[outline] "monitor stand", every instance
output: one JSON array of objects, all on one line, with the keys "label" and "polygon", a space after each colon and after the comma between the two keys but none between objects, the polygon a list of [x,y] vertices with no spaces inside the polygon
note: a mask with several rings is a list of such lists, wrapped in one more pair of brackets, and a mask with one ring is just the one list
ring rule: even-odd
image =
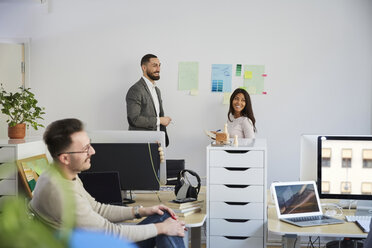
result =
[{"label": "monitor stand", "polygon": [[129,204],[135,203],[135,200],[133,200],[132,195],[132,194],[131,190],[122,190],[123,205],[124,203],[125,207],[128,203]]},{"label": "monitor stand", "polygon": [[355,215],[362,216],[372,216],[372,200],[358,200],[357,203],[356,211]]}]

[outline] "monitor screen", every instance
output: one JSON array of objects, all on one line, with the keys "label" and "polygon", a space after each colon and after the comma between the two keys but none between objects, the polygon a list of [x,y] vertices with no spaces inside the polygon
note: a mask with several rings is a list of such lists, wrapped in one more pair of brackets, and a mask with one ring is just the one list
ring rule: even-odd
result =
[{"label": "monitor screen", "polygon": [[285,185],[281,185],[275,186],[275,190],[280,211],[281,215],[287,214],[308,213],[315,212],[319,212],[319,208],[315,189],[316,191],[315,183],[311,184],[303,184]]},{"label": "monitor screen", "polygon": [[318,136],[318,181],[317,181],[320,198],[354,199],[367,200],[372,200],[372,136]]},{"label": "monitor screen", "polygon": [[160,158],[158,148],[158,144],[154,143],[91,143],[96,152],[91,158],[91,168],[86,172],[96,172],[115,171],[119,172],[121,189],[126,190],[159,190],[159,176]]},{"label": "monitor screen", "polygon": [[91,143],[95,144],[102,143],[158,143],[162,147],[164,159],[160,161],[160,182],[165,185],[167,182],[166,154],[165,139],[165,132],[161,131],[151,131],[129,130],[131,131],[123,130],[92,130],[87,133],[91,139]]}]

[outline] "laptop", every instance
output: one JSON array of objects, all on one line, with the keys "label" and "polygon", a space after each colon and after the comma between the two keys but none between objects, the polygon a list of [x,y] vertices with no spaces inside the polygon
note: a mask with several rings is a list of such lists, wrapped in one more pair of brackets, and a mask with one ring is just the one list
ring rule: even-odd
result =
[{"label": "laptop", "polygon": [[314,181],[301,181],[297,182],[280,182],[272,184],[271,189],[275,203],[278,218],[282,221],[301,227],[305,227],[321,225],[338,224],[344,223],[344,221],[339,219],[323,215],[318,193],[316,185]]},{"label": "laptop", "polygon": [[121,193],[121,189],[119,176],[119,172],[113,171],[115,172],[83,172],[79,174],[79,178],[80,178],[87,192],[100,203],[123,206],[123,201]]}]

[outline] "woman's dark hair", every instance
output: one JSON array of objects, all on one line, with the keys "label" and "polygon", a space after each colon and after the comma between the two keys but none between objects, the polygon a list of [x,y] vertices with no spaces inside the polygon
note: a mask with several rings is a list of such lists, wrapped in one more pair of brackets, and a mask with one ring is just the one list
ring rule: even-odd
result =
[{"label": "woman's dark hair", "polygon": [[83,131],[83,124],[80,120],[71,118],[72,119],[64,119],[56,121],[52,123],[47,127],[45,132],[43,136],[44,141],[47,146],[50,153],[52,157],[56,160],[60,153],[64,152],[68,147],[72,144],[71,135],[77,132]]},{"label": "woman's dark hair", "polygon": [[256,130],[255,123],[256,121],[253,112],[251,99],[247,91],[241,88],[237,88],[232,94],[230,98],[230,103],[228,115],[228,120],[231,121],[230,116],[230,114],[234,115],[235,111],[233,107],[233,101],[237,94],[241,93],[243,94],[245,99],[245,103],[246,103],[244,108],[241,112],[241,115],[249,118],[252,122],[254,129],[255,132]]}]

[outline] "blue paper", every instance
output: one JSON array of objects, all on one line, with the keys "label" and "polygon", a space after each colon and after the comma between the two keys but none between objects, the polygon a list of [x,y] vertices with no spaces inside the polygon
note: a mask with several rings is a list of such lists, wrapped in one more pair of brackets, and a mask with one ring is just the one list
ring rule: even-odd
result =
[{"label": "blue paper", "polygon": [[212,64],[211,86],[211,91],[214,92],[231,92],[232,84],[232,65],[230,64]]}]

